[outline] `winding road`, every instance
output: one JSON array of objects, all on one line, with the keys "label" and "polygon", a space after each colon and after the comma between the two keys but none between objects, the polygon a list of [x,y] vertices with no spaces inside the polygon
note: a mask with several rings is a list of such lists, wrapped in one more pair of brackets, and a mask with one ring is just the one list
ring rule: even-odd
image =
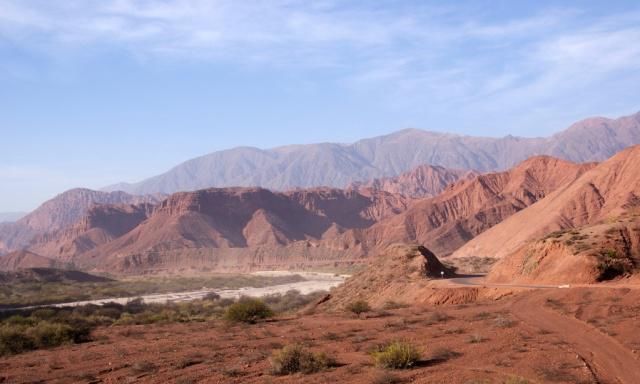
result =
[{"label": "winding road", "polygon": [[[471,286],[490,287],[519,288],[531,289],[533,292],[517,296],[510,309],[512,314],[522,322],[540,330],[545,330],[557,335],[567,342],[592,373],[597,383],[604,384],[640,384],[640,362],[633,352],[612,337],[592,326],[573,317],[564,315],[548,308],[545,304],[547,298],[546,289],[570,288],[568,285],[537,285],[515,284],[499,284],[485,283],[482,275],[450,278],[446,283],[450,286],[467,287]],[[594,285],[589,288],[621,288],[620,286]]]}]

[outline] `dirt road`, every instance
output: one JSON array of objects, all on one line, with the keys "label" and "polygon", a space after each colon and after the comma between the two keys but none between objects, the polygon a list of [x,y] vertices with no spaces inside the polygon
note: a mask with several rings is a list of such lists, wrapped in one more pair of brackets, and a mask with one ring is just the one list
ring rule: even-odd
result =
[{"label": "dirt road", "polygon": [[[609,335],[604,334],[596,328],[571,316],[566,316],[549,308],[545,305],[547,289],[569,288],[565,285],[489,284],[485,284],[482,276],[449,279],[446,284],[453,286],[479,286],[496,287],[527,288],[538,291],[520,295],[511,306],[511,313],[522,322],[535,328],[556,334],[560,340],[568,343],[570,349],[582,359],[593,374],[598,383],[605,384],[633,384],[640,383],[640,362],[631,351]],[[618,286],[597,285],[589,287],[608,288],[621,288]]]},{"label": "dirt road", "polygon": [[545,306],[545,292],[534,292],[522,296],[515,301],[512,306],[512,314],[525,323],[535,327],[558,335],[559,339],[568,342],[570,347],[586,362],[596,377],[599,383],[605,384],[612,383],[618,383],[631,384],[640,383],[640,362],[629,349],[625,347],[613,338],[584,322],[569,316],[565,316]]}]

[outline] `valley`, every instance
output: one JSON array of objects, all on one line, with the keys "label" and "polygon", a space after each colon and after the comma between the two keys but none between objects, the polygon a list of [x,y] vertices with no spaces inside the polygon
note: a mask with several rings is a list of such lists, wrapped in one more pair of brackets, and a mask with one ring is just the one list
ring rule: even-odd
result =
[{"label": "valley", "polygon": [[491,1],[111,0],[89,1],[0,0],[0,371],[2,384],[640,384],[640,1]]},{"label": "valley", "polygon": [[[640,380],[640,340],[637,336],[640,285],[640,145],[631,145],[598,162],[575,162],[545,155],[530,156],[507,169],[484,172],[423,164],[398,175],[351,182],[343,188],[317,186],[280,191],[257,187],[211,187],[162,195],[158,189],[145,195],[75,189],[62,193],[15,222],[0,225],[0,382],[108,383],[112,382],[239,383],[296,383],[301,382],[514,384],[541,383],[634,383]],[[618,121],[624,132],[640,130],[638,114]],[[588,122],[570,128],[580,132]]]},{"label": "valley", "polygon": [[[385,307],[369,311],[356,316],[348,312],[337,313],[307,312],[303,315],[289,315],[254,325],[229,325],[219,321],[172,323],[149,325],[121,325],[95,330],[92,341],[74,346],[45,350],[4,358],[0,362],[6,382],[26,382],[38,379],[59,383],[132,381],[146,383],[162,381],[181,383],[210,382],[239,383],[322,383],[327,382],[382,383],[394,382],[437,383],[445,382],[460,383],[634,383],[640,376],[638,361],[640,348],[636,325],[640,290],[620,288],[572,288],[570,289],[522,290],[498,301],[468,300],[453,304],[437,306],[421,304],[402,306],[389,302]],[[327,353],[337,360],[337,367],[315,374],[282,376],[271,374],[269,359],[274,350],[300,342],[311,350]],[[370,356],[371,350],[392,340],[408,340],[419,348],[422,357],[413,369],[391,371],[377,368]]]}]

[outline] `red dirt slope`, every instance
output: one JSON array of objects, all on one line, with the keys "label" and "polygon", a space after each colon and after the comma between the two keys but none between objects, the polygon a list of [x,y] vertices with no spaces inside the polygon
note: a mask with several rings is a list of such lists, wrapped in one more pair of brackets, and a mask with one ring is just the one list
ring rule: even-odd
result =
[{"label": "red dirt slope", "polygon": [[614,218],[640,206],[640,146],[634,146],[623,151],[585,173],[578,179],[564,186],[532,206],[512,216],[469,242],[455,253],[453,257],[474,256],[487,256],[501,258],[512,254],[529,241],[534,240],[554,231],[594,224],[610,218]]}]

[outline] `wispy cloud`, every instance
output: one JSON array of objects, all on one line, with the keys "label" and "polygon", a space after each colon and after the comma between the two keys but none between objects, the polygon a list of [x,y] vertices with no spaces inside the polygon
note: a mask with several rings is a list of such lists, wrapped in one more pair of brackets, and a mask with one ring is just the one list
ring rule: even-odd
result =
[{"label": "wispy cloud", "polygon": [[55,55],[58,48],[67,53],[76,49],[83,52],[93,47],[113,47],[139,57],[232,62],[239,65],[261,65],[310,69],[341,68],[339,82],[356,91],[370,92],[376,90],[392,104],[417,108],[427,105],[446,111],[459,109],[461,105],[486,111],[504,109],[505,105],[526,107],[552,95],[567,96],[586,86],[619,79],[622,73],[637,81],[640,56],[640,13],[629,9],[625,13],[601,15],[586,12],[578,8],[540,8],[533,12],[492,17],[491,10],[476,11],[463,6],[444,6],[421,2],[399,2],[400,6],[392,6],[388,3],[322,1],[314,2],[292,0],[250,1],[224,0],[74,0],[59,2],[40,0],[6,0],[0,3],[0,39],[28,49],[43,50]]}]

